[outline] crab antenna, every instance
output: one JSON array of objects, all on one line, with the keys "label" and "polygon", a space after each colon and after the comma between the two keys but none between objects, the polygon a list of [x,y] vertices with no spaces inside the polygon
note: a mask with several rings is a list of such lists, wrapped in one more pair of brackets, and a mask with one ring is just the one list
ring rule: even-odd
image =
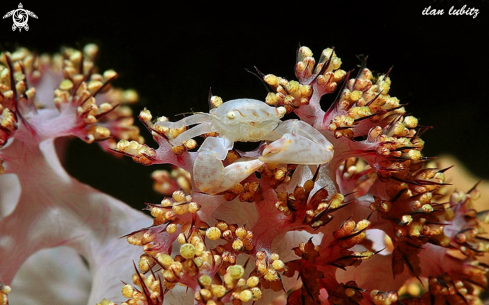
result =
[{"label": "crab antenna", "polygon": [[296,50],[296,63],[298,62],[299,56],[299,51],[302,46],[301,45],[300,41],[298,41],[298,46]]},{"label": "crab antenna", "polygon": [[209,90],[208,99],[208,103],[209,109],[212,109],[213,108],[211,103],[211,99],[213,95],[212,94],[211,88],[212,89],[210,86]]},{"label": "crab antenna", "polygon": [[270,87],[269,89],[268,85],[263,79],[264,74],[258,70],[256,66],[254,66],[254,67],[258,74],[255,73],[251,71],[246,68],[245,67],[245,71],[246,71],[251,74],[257,77],[264,86],[267,91],[267,92],[271,92]]},{"label": "crab antenna", "polygon": [[204,113],[202,112],[197,112],[193,111],[192,107],[190,110],[191,110],[190,112],[186,112],[175,114],[175,116],[182,116],[189,115],[193,115],[197,113]]}]

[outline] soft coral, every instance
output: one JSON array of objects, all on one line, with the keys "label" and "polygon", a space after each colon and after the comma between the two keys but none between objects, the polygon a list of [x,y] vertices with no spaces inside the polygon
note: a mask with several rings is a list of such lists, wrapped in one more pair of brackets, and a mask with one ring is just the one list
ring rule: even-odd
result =
[{"label": "soft coral", "polygon": [[[0,219],[0,280],[7,284],[11,283],[22,264],[32,255],[42,249],[64,246],[72,248],[87,261],[93,285],[87,304],[93,304],[108,294],[117,299],[119,281],[130,276],[131,268],[119,268],[121,263],[138,257],[137,248],[129,246],[118,238],[147,222],[147,216],[123,203],[84,184],[71,177],[64,169],[56,152],[55,138],[75,135],[88,142],[106,139],[112,134],[119,138],[139,139],[137,128],[124,121],[124,114],[117,115],[116,107],[134,93],[128,92],[125,96],[122,91],[110,88],[110,81],[117,76],[112,70],[103,75],[97,74],[92,60],[97,50],[95,45],[88,45],[83,52],[66,48],[63,54],[52,58],[45,56],[39,57],[22,48],[13,54],[6,53],[1,55],[0,107],[3,111],[1,134],[0,158],[6,175],[0,180],[2,207],[7,207],[9,213]],[[3,195],[17,190],[18,198]],[[57,300],[49,300],[49,304],[55,304]],[[107,120],[108,114],[112,114],[111,121]],[[51,284],[48,278],[44,284]]]}]

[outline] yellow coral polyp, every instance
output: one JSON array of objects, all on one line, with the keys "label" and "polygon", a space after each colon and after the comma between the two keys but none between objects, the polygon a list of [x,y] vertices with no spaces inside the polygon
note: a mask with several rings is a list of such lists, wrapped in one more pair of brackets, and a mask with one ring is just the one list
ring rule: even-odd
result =
[{"label": "yellow coral polyp", "polygon": [[236,265],[228,267],[227,272],[231,277],[231,278],[236,280],[242,278],[244,274],[244,268],[240,265]]}]

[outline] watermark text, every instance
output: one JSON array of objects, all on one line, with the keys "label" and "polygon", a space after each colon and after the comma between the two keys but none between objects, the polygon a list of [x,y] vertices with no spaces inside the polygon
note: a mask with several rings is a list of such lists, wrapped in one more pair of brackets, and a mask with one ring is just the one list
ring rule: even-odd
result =
[{"label": "watermark text", "polygon": [[[448,11],[448,15],[459,16],[472,16],[473,19],[475,19],[479,13],[479,9],[478,9],[474,7],[467,7],[467,5],[464,5],[460,8],[456,8],[455,6],[451,6],[449,10]],[[430,6],[423,8],[422,15],[432,15],[430,16],[444,15],[445,13],[445,9],[439,9],[433,8]]]}]

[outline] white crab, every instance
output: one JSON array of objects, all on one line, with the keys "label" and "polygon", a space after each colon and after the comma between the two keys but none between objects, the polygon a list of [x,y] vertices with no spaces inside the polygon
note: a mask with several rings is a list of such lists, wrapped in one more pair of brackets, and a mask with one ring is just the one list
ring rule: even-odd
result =
[{"label": "white crab", "polygon": [[[170,141],[174,145],[180,145],[190,139],[206,133],[217,132],[218,137],[207,137],[199,149],[194,165],[193,174],[195,185],[203,192],[211,194],[219,193],[228,189],[246,178],[265,163],[278,163],[316,165],[329,162],[333,156],[333,146],[320,132],[305,122],[298,120],[280,121],[286,112],[285,107],[272,107],[261,101],[250,99],[235,99],[227,102],[207,113],[197,113],[176,122],[156,122],[157,125],[174,129],[197,124]],[[222,162],[226,157],[236,141],[245,142],[255,142],[264,141],[271,142],[264,149],[261,157],[257,159],[239,160],[225,167]]]}]

